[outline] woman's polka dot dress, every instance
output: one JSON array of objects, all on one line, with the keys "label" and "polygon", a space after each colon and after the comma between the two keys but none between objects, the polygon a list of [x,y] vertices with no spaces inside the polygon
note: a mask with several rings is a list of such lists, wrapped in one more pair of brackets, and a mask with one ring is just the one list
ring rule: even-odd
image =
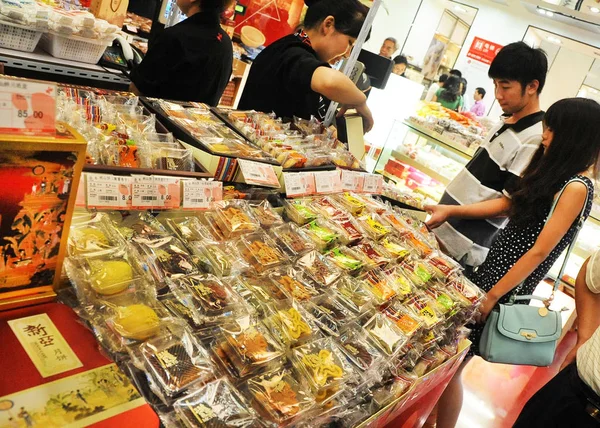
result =
[{"label": "woman's polka dot dress", "polygon": [[[512,220],[500,233],[494,242],[484,263],[476,270],[467,276],[485,292],[490,291],[497,283],[535,243],[545,224],[544,220],[524,226],[515,224]],[[544,262],[529,276],[517,292],[518,295],[531,295],[537,286],[545,277],[558,258],[573,240],[577,231],[577,222],[575,222]],[[479,355],[479,341],[485,324],[469,325],[472,330],[469,340],[473,343],[469,355]],[[591,210],[594,190],[594,185],[589,178],[579,175],[575,177],[584,181],[588,188],[588,202],[584,211],[584,216],[586,220]],[[511,292],[500,299],[500,303],[506,303],[510,297]],[[521,304],[528,304],[530,301],[520,301]],[[561,189],[570,179],[561,184]],[[548,207],[546,216],[550,211],[551,207]]]}]

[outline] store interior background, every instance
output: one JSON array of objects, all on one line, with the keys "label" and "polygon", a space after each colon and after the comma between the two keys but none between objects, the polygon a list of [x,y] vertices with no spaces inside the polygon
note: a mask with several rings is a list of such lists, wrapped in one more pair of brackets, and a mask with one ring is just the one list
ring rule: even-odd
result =
[{"label": "store interior background", "polygon": [[[600,10],[600,3],[596,0],[584,0],[579,12],[572,10],[576,2],[531,0],[483,0],[479,1],[419,0],[386,1],[375,19],[371,38],[363,48],[378,54],[382,41],[388,37],[397,38],[400,48],[394,55],[402,54],[408,57],[411,66],[421,67],[437,29],[442,27],[449,14],[459,18],[463,27],[455,31],[450,39],[456,39],[458,54],[452,68],[460,69],[469,83],[465,98],[467,107],[471,105],[474,88],[483,87],[488,92],[485,101],[489,118],[498,118],[503,113],[494,99],[494,86],[488,75],[488,66],[471,59],[466,55],[475,37],[503,45],[522,40],[530,45],[542,48],[549,57],[549,71],[545,88],[541,97],[541,108],[546,109],[558,99],[577,96],[592,98],[600,102]],[[493,365],[476,358],[463,375],[466,386],[465,399],[458,428],[511,426],[527,399],[557,372],[560,362],[549,368],[538,369],[512,366]],[[402,122],[418,105],[418,100],[430,83],[422,80],[422,74],[409,71],[406,75],[411,81],[392,76],[385,91],[373,90],[369,102],[376,113],[379,122],[371,133],[365,136],[366,142],[390,149],[407,134]],[[600,237],[598,225],[588,221],[581,235],[592,237],[588,242],[593,247]],[[583,255],[573,255],[567,270],[576,274],[584,259]],[[566,337],[555,361],[560,361],[573,344],[573,337]],[[377,169],[375,160],[367,158],[367,168]],[[548,15],[547,10],[556,11]]]}]

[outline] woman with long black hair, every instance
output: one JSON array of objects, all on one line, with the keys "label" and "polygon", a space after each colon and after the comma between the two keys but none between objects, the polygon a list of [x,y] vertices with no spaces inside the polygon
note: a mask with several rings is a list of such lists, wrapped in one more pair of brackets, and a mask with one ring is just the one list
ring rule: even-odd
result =
[{"label": "woman with long black hair", "polygon": [[[512,294],[532,295],[537,285],[541,282],[562,253],[574,239],[577,229],[577,221],[582,213],[585,220],[589,215],[595,188],[590,175],[597,176],[600,151],[600,105],[593,100],[581,98],[571,98],[558,101],[548,109],[543,122],[542,143],[521,178],[508,183],[503,191],[504,197],[470,205],[458,206],[437,205],[425,207],[433,215],[427,224],[432,228],[436,228],[450,218],[487,219],[508,216],[510,220],[494,242],[484,263],[468,277],[486,292],[487,296],[481,308],[479,323],[474,326],[470,338],[472,345],[470,353],[479,355],[478,345],[487,317],[497,303],[506,303]],[[546,221],[555,199],[564,187],[563,192],[551,217]],[[456,388],[455,382],[460,383],[460,369],[452,381],[452,388]],[[590,174],[591,166],[595,167],[594,174]],[[527,300],[516,302],[527,304]]]},{"label": "woman with long black hair", "polygon": [[239,109],[252,109],[268,113],[273,112],[278,116],[288,118],[295,116],[308,119],[313,116],[320,120],[324,119],[331,99],[346,107],[354,108],[363,118],[365,131],[369,131],[373,125],[372,114],[366,104],[366,97],[349,78],[329,65],[349,52],[360,32],[369,9],[357,0],[304,0],[308,7],[303,25],[293,34],[280,39],[269,46],[259,54],[253,64],[239,105]]},{"label": "woman with long black hair", "polygon": [[455,76],[451,76],[444,82],[444,86],[438,90],[431,100],[434,102],[439,102],[442,106],[447,108],[451,110],[458,111],[461,99],[461,78]]}]

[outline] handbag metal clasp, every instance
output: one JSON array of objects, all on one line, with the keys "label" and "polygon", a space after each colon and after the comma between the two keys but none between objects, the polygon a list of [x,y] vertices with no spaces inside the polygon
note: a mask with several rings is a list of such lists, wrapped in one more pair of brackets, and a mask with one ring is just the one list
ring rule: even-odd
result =
[{"label": "handbag metal clasp", "polygon": [[534,332],[521,331],[523,332],[519,333],[528,340],[529,340],[533,339],[537,337],[537,334]]}]

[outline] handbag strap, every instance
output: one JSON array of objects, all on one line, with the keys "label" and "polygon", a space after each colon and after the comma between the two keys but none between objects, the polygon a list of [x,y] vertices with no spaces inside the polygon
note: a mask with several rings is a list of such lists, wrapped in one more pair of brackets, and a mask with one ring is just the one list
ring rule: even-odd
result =
[{"label": "handbag strap", "polygon": [[[517,296],[518,290],[524,285],[525,281],[521,282],[518,287],[514,290],[510,300],[511,302],[523,300],[529,300],[534,299],[546,302],[548,307],[553,298],[561,282],[562,277],[566,268],[567,263],[574,248],[582,227],[585,222],[585,213],[589,198],[589,190],[587,190],[585,200],[581,211],[579,214],[575,228],[575,233],[573,238],[569,245],[558,275],[554,282],[554,284],[551,296],[547,299],[542,298],[532,295]],[[567,186],[574,182],[580,182],[586,186],[586,190],[588,188],[587,184],[582,178],[576,177],[567,182],[553,202],[551,209],[544,223],[544,227],[546,225],[554,213],[559,201]]]}]

